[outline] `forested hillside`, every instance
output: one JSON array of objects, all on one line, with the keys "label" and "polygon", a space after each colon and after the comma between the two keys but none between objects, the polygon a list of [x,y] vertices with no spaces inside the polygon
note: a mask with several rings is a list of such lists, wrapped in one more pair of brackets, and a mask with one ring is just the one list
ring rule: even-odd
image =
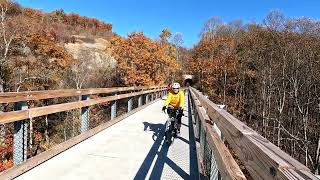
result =
[{"label": "forested hillside", "polygon": [[[176,47],[168,41],[172,34],[167,28],[159,32],[159,38],[155,40],[151,39],[140,32],[134,32],[125,37],[121,37],[112,31],[112,24],[100,21],[96,19],[85,17],[72,13],[66,13],[62,10],[58,10],[48,13],[29,8],[25,8],[16,3],[5,0],[0,0],[0,6],[0,92],[11,92],[58,89],[127,86],[160,85],[172,81],[180,69],[176,59]],[[41,121],[30,119],[28,150],[28,157],[34,156],[55,145],[79,134],[79,111],[75,110],[68,112],[41,117]],[[0,172],[11,167],[12,163],[13,123],[0,126]],[[108,119],[108,103],[91,108],[92,127],[96,126]],[[29,101],[27,106],[32,107],[77,100],[76,98],[64,98],[55,100],[37,101]],[[1,104],[0,111],[9,111],[13,109],[13,104]]]},{"label": "forested hillside", "polygon": [[200,42],[192,49],[185,53],[189,73],[195,75],[198,80],[197,87],[206,93],[215,102],[219,104],[227,104],[229,113],[231,112],[276,145],[317,173],[319,173],[320,127],[320,22],[307,18],[286,18],[282,13],[274,11],[269,14],[261,24],[252,23],[244,24],[239,20],[228,23],[224,23],[219,17],[214,17],[208,20],[203,29]]}]

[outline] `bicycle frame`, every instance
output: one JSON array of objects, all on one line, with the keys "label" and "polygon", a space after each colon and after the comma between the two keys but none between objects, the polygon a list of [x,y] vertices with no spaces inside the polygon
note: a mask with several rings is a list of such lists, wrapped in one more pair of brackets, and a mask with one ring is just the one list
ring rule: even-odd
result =
[{"label": "bicycle frame", "polygon": [[169,116],[169,118],[166,123],[165,132],[165,136],[167,144],[169,144],[170,145],[172,141],[172,137],[175,137],[177,132],[176,133],[177,125],[177,119],[178,113],[179,113],[177,109],[169,108],[168,107],[167,112]]}]

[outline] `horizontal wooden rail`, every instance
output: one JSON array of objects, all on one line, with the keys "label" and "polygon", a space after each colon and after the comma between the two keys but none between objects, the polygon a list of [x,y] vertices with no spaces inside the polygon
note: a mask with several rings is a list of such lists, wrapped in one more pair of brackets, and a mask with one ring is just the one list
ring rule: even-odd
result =
[{"label": "horizontal wooden rail", "polygon": [[70,89],[58,90],[36,91],[14,92],[0,93],[0,103],[8,103],[21,101],[36,100],[55,98],[67,97],[84,95],[99,94],[105,94],[122,92],[127,91],[149,90],[160,88],[157,86],[145,86],[143,87],[123,87],[101,88],[79,89]]},{"label": "horizontal wooden rail", "polygon": [[87,139],[102,131],[119,122],[123,120],[133,114],[143,109],[151,104],[155,102],[160,99],[157,99],[157,100],[149,102],[148,103],[133,110],[114,119],[104,123],[98,126],[68,140],[59,144],[44,152],[36,156],[29,159],[25,162],[19,165],[9,169],[1,173],[0,174],[0,179],[13,179],[30,170],[50,159],[59,154],[78,144]]},{"label": "horizontal wooden rail", "polygon": [[204,108],[210,119],[214,121],[222,132],[233,150],[234,150],[249,172],[253,179],[314,179],[314,180],[318,179],[312,174],[308,168],[290,156],[246,125],[242,122],[224,110],[219,108],[215,104],[205,97],[202,93],[192,87],[191,90]]},{"label": "horizontal wooden rail", "polygon": [[205,110],[201,105],[200,102],[194,94],[193,92],[190,92],[195,103],[194,105],[201,123],[201,126],[205,127],[206,136],[209,146],[213,153],[217,163],[220,175],[224,178],[222,179],[231,180],[238,180],[242,179],[242,180],[246,179],[246,178],[238,165],[229,151],[211,125],[206,122],[210,121],[210,120]]},{"label": "horizontal wooden rail", "polygon": [[124,94],[116,95],[105,97],[94,99],[79,101],[60,104],[52,105],[41,107],[34,108],[23,110],[18,111],[6,112],[0,114],[0,124],[3,124],[17,121],[41,116],[55,113],[62,112],[74,109],[85,107],[116,100],[123,99],[136,96],[160,91],[165,89],[154,89],[156,90],[151,90],[145,91],[135,92]]},{"label": "horizontal wooden rail", "polygon": [[[90,118],[90,106],[98,104],[112,101],[111,108],[111,121],[102,127],[107,127],[116,122],[117,116],[117,100],[128,98],[128,113],[122,117],[129,115],[134,112],[132,108],[133,102],[132,97],[139,96],[138,102],[138,106],[142,108],[142,95],[146,94],[146,104],[158,98],[160,94],[165,95],[165,87],[124,87],[120,88],[91,89],[81,90],[68,90],[46,91],[31,92],[11,93],[4,93],[0,94],[2,98],[3,102],[15,102],[15,110],[18,111],[4,112],[0,113],[0,124],[10,123],[14,123],[14,127],[13,131],[14,135],[13,140],[13,157],[14,167],[17,167],[27,160],[28,148],[27,150],[28,138],[27,130],[28,126],[26,119],[30,119],[31,123],[33,118],[55,113],[67,111],[74,109],[82,110],[79,118],[81,122],[80,132],[85,136],[75,137],[73,143],[68,144],[64,143],[55,147],[54,149],[48,151],[47,155],[36,157],[31,161],[33,165],[43,162],[49,157],[53,156],[69,147],[73,144],[78,142],[92,135],[96,132],[89,130]],[[34,107],[28,110],[27,100],[35,100],[53,98],[65,97],[68,96],[76,96],[81,97],[81,100],[72,102],[57,104],[41,107]],[[109,94],[105,97],[99,97],[94,99],[90,99],[90,94]],[[23,171],[27,170],[30,164],[23,166],[21,166]],[[102,130],[99,127],[96,131]],[[41,162],[39,160],[40,157]],[[9,171],[15,173],[13,171]],[[1,173],[0,178],[1,180]]]}]

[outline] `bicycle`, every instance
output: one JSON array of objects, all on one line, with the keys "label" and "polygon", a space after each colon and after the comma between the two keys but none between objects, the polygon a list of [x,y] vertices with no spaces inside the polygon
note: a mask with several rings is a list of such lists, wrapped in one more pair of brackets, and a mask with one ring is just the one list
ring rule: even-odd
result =
[{"label": "bicycle", "polygon": [[179,114],[180,113],[178,109],[170,108],[168,108],[167,111],[167,113],[169,117],[167,121],[166,120],[165,131],[165,142],[170,146],[173,141],[176,136],[177,138],[177,117]]}]

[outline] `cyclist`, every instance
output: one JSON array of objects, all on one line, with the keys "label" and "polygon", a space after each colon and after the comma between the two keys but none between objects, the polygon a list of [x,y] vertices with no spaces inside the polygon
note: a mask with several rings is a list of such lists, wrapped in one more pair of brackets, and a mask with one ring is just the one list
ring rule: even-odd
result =
[{"label": "cyclist", "polygon": [[183,116],[184,100],[184,91],[182,90],[180,90],[180,84],[178,83],[173,83],[172,87],[172,91],[169,91],[168,96],[162,109],[165,113],[165,110],[168,108],[169,111],[169,109],[178,110],[177,121],[177,132],[180,133],[181,122],[182,114]]}]

